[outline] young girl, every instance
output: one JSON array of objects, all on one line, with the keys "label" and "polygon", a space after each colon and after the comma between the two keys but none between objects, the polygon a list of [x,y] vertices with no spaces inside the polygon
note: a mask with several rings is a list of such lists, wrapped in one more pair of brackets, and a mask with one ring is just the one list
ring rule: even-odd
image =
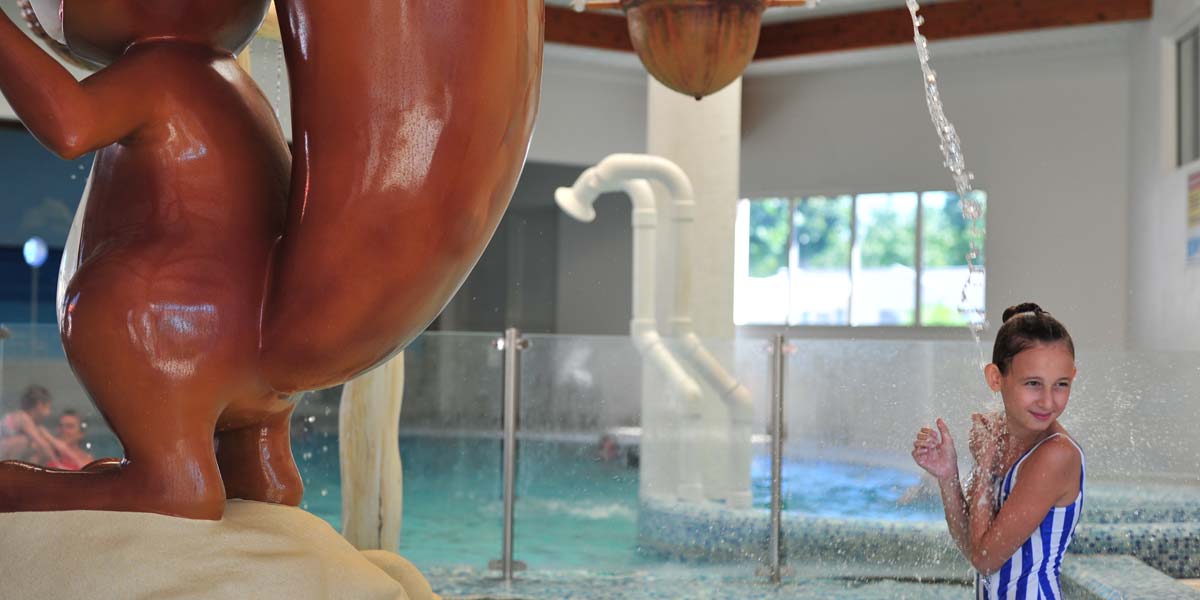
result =
[{"label": "young girl", "polygon": [[917,464],[937,478],[950,534],[963,554],[977,570],[976,595],[977,599],[1061,599],[1059,580],[1062,559],[1080,516],[1083,495],[1084,463],[1082,452],[1057,420],[1066,408],[1075,374],[1073,341],[1063,325],[1035,304],[1027,303],[1006,309],[994,346],[993,361],[984,370],[989,388],[1002,394],[1004,414],[989,416],[974,414],[969,446],[977,466],[965,498],[960,483],[954,442],[943,419],[937,419],[936,430],[925,426],[917,435],[912,454]]},{"label": "young girl", "polygon": [[20,410],[8,413],[0,417],[0,460],[44,460],[57,457],[52,438],[38,423],[51,414],[52,397],[47,389],[38,385],[32,385],[24,393],[21,399]]}]

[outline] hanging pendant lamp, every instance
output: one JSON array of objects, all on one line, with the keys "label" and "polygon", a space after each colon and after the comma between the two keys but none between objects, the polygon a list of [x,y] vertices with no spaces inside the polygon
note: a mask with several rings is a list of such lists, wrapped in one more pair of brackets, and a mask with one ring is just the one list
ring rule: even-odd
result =
[{"label": "hanging pendant lamp", "polygon": [[669,88],[699,99],[723,88],[739,77],[753,58],[757,46],[763,11],[768,7],[805,5],[808,0],[575,0],[576,10],[620,9],[625,13],[633,46],[649,73]]}]

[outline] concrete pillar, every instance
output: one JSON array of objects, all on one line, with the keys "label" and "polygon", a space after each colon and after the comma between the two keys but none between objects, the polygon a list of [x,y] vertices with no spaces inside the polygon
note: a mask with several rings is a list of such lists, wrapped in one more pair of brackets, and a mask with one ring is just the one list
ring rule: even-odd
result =
[{"label": "concrete pillar", "polygon": [[[742,82],[740,78],[722,90],[699,101],[673,91],[650,77],[648,86],[647,153],[671,159],[687,173],[695,189],[696,205],[690,243],[690,265],[680,265],[674,273],[675,286],[661,285],[659,307],[669,307],[671,295],[684,278],[690,278],[692,289],[692,319],[697,334],[703,338],[733,338],[733,257],[736,202],[739,197]],[[675,245],[673,235],[660,236],[660,256],[672,259]],[[661,323],[667,323],[668,314],[660,314]],[[660,217],[661,224],[668,220]]]},{"label": "concrete pillar", "polygon": [[[696,200],[690,225],[684,230],[689,239],[677,239],[677,228],[664,226],[659,239],[660,281],[657,318],[669,336],[687,330],[671,319],[677,301],[690,308],[691,328],[704,341],[718,344],[733,338],[734,233],[737,201],[739,197],[742,82],[740,78],[726,88],[699,101],[673,91],[649,77],[647,109],[647,153],[672,160],[690,177]],[[650,443],[661,437],[691,450],[677,452],[676,464],[648,475],[662,477],[663,482],[648,481],[643,490],[670,487],[656,483],[674,483],[680,497],[688,499],[696,495],[695,483],[683,483],[699,474],[703,495],[708,499],[740,506],[749,504],[749,430],[731,428],[731,415],[717,391],[705,384],[700,418],[687,424],[677,419],[656,423],[646,402],[663,403],[661,396],[644,398],[643,430]],[[660,224],[675,223],[674,207],[660,205]],[[660,447],[652,443],[642,453],[651,454]],[[660,198],[666,189],[656,184]],[[674,479],[666,474],[673,468]],[[661,459],[671,459],[669,452]]]}]

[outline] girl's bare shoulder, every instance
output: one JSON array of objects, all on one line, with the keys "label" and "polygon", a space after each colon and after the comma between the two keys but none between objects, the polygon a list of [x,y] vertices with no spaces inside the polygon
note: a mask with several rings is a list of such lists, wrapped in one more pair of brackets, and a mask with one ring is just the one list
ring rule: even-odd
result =
[{"label": "girl's bare shoulder", "polygon": [[1023,473],[1027,469],[1049,475],[1063,475],[1078,474],[1082,464],[1082,457],[1079,449],[1072,439],[1064,431],[1046,440],[1032,452],[1022,469]]}]

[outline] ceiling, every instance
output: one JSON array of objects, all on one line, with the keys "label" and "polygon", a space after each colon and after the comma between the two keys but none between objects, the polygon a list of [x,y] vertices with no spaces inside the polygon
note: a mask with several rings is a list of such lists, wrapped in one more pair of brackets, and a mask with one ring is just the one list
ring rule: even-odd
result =
[{"label": "ceiling", "polygon": [[[896,8],[905,6],[905,0],[817,0],[817,4],[813,6],[778,8],[768,9],[764,15],[764,23],[774,23],[800,20],[852,13],[870,11],[888,8]],[[546,5],[550,6],[571,7],[571,0],[545,0]],[[932,4],[936,1],[924,0],[921,4]],[[956,0],[935,0],[939,2],[954,1]]]},{"label": "ceiling", "polygon": [[[912,44],[913,28],[904,0],[822,0],[817,6],[768,9],[754,57],[756,61],[907,44]],[[921,31],[930,41],[935,41],[1145,20],[1153,14],[1153,0],[954,0],[924,0],[921,14],[929,19]],[[633,52],[628,25],[619,11],[577,13],[569,9],[572,0],[546,0],[546,42],[606,50]]]}]

